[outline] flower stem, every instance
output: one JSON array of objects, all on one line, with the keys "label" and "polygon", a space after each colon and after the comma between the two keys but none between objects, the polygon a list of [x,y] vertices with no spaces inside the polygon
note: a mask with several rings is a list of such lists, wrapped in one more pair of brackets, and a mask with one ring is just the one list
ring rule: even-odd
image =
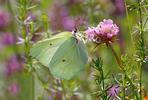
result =
[{"label": "flower stem", "polygon": [[137,91],[135,90],[136,88],[131,80],[128,75],[126,71],[124,66],[122,64],[120,59],[115,51],[110,43],[106,44],[111,50],[113,53],[115,57],[117,62],[124,73],[125,74],[125,78],[128,80],[131,85],[135,95],[136,95],[136,99],[139,100]]},{"label": "flower stem", "polygon": [[125,69],[123,65],[121,63],[120,59],[115,51],[110,43],[107,44],[107,45],[111,50],[113,53],[115,57],[117,62],[122,70],[125,71]]},{"label": "flower stem", "polygon": [[21,29],[20,29],[22,36],[24,40],[24,49],[25,53],[26,63],[29,64],[30,68],[32,68],[32,100],[35,100],[35,81],[34,70],[32,62],[32,58],[29,56],[30,46],[29,40],[29,36],[26,29],[25,19],[27,14],[27,2],[28,4],[27,0],[20,0],[18,1],[21,7],[18,7],[19,13],[20,15],[19,16]]}]

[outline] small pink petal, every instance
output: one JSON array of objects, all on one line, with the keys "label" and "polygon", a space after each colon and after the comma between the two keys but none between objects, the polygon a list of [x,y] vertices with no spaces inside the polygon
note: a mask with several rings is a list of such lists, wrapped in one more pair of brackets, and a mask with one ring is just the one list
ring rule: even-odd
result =
[{"label": "small pink petal", "polygon": [[109,38],[110,38],[114,35],[109,33],[108,33],[107,36]]}]

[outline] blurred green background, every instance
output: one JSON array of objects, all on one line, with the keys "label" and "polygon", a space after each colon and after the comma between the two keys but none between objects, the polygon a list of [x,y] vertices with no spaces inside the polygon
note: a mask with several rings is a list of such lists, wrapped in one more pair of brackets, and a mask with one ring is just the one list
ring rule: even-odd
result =
[{"label": "blurred green background", "polygon": [[[138,30],[136,27],[139,20],[137,10],[136,0],[126,0],[126,6],[124,0],[25,0],[30,3],[26,16],[26,21],[33,23],[34,29],[33,36],[31,40],[32,43],[45,38],[45,34],[48,32],[51,34],[56,34],[62,31],[73,31],[76,19],[79,19],[79,25],[78,27],[80,31],[84,31],[90,26],[95,26],[104,19],[111,19],[119,26],[120,30],[118,37],[116,37],[120,40],[112,44],[115,49],[119,55],[123,55],[127,54],[130,59],[134,58],[136,51],[135,43],[137,36]],[[0,63],[0,100],[32,100],[32,89],[35,89],[35,100],[52,100],[50,96],[51,90],[55,96],[55,100],[60,100],[60,91],[59,80],[54,78],[49,74],[49,70],[45,68],[40,68],[38,64],[34,63],[37,73],[35,73],[35,76],[32,76],[31,71],[28,71],[28,65],[23,63],[25,62],[24,57],[23,41],[21,38],[21,29],[18,17],[20,16],[19,7],[18,9],[19,4],[17,0],[11,0],[11,4],[14,15],[14,17],[11,13],[6,0],[0,0]],[[109,49],[104,45],[99,46],[94,50],[95,45],[91,43],[87,43],[89,54],[89,60],[84,70],[80,72],[69,81],[64,80],[66,89],[69,94],[74,92],[70,91],[77,87],[76,95],[80,98],[74,97],[70,100],[96,100],[93,92],[97,91],[95,80],[94,74],[96,74],[95,70],[90,67],[90,62],[92,58],[96,58],[97,56],[102,57],[104,63],[103,67],[106,74],[109,70],[110,72],[115,75],[119,72],[121,72],[117,63],[110,49]],[[145,63],[143,70],[143,81],[144,89],[148,92],[148,79],[148,63]],[[145,24],[145,30],[144,35],[146,46],[147,48],[148,34],[148,24]],[[20,56],[19,61],[16,56],[16,52]],[[26,26],[25,29],[29,32],[31,31],[27,28],[31,26]],[[144,10],[148,14],[147,10],[148,10],[146,6]],[[35,81],[32,81],[33,77],[35,77]],[[146,20],[146,17],[143,17],[143,20]],[[17,46],[14,45],[17,41]],[[148,54],[148,51],[145,52]]]}]

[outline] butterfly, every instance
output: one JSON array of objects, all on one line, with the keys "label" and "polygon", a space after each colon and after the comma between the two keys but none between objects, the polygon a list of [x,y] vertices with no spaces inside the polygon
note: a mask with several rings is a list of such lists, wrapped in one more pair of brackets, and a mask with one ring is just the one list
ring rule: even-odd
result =
[{"label": "butterfly", "polygon": [[62,32],[50,38],[43,40],[40,41],[36,43],[31,47],[30,52],[30,56],[34,57],[35,58],[41,63],[45,66],[49,68],[51,72],[52,75],[58,78],[61,78],[69,80],[70,79],[80,71],[83,69],[87,62],[87,50],[85,44],[80,40],[76,39],[76,37],[70,32]]}]

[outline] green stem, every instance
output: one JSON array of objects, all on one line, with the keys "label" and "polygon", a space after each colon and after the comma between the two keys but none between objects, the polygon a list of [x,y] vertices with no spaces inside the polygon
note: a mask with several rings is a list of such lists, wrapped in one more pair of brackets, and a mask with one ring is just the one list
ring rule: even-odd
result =
[{"label": "green stem", "polygon": [[45,29],[47,38],[51,37],[50,36],[49,31],[49,26],[46,14],[43,13],[42,16],[42,20],[44,28]]},{"label": "green stem", "polygon": [[24,49],[25,53],[26,61],[30,66],[32,69],[32,100],[35,100],[35,82],[34,69],[32,63],[32,59],[29,55],[30,48],[29,45],[30,47],[29,40],[29,36],[27,36],[26,26],[24,22],[25,22],[25,19],[27,11],[27,0],[19,0],[20,5],[19,9],[20,13],[21,29],[22,36],[25,42],[24,43]]},{"label": "green stem", "polygon": [[140,100],[143,100],[142,85],[142,78],[143,70],[142,72],[143,68],[143,62],[145,58],[145,56],[144,52],[145,52],[144,48],[144,44],[143,31],[143,26],[142,13],[141,4],[141,0],[137,0],[137,2],[139,7],[138,12],[139,10],[140,25],[140,35],[141,43],[140,41],[141,45],[140,43],[142,49],[141,52],[141,54],[140,54],[142,58],[142,59],[140,63],[140,78],[139,82],[140,86]]},{"label": "green stem", "polygon": [[124,0],[124,2],[126,13],[127,20],[128,24],[129,31],[131,38],[132,43],[133,41],[131,30],[130,26],[129,15],[127,7],[126,0]]},{"label": "green stem", "polygon": [[105,90],[105,86],[104,79],[104,75],[103,71],[102,71],[103,83],[102,81],[103,88],[103,92]]},{"label": "green stem", "polygon": [[122,81],[123,81],[122,85],[123,89],[123,93],[122,91],[123,95],[122,100],[125,100],[125,75],[123,75]]},{"label": "green stem", "polygon": [[102,89],[105,94],[103,96],[103,100],[106,100],[107,98],[107,94],[105,88],[105,87],[104,74],[104,72],[102,68],[101,72],[100,72],[103,80],[102,81]]},{"label": "green stem", "polygon": [[129,78],[124,66],[122,64],[120,59],[117,54],[109,42],[108,44],[106,45],[110,48],[114,55],[116,59],[116,60],[118,63],[120,67],[124,73],[126,78],[129,82],[131,85],[135,95],[136,95],[136,99],[139,100],[137,91],[135,90],[136,88],[130,78]]}]

